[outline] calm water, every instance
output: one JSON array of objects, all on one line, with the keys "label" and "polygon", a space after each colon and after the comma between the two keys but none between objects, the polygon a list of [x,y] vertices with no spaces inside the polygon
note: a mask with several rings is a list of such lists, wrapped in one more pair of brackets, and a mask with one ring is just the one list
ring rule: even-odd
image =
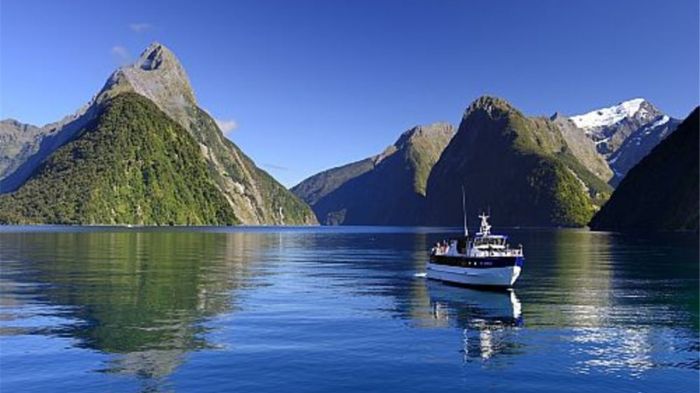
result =
[{"label": "calm water", "polygon": [[628,392],[691,392],[699,389],[698,293],[698,244],[696,236],[672,236],[654,240],[572,230],[510,230],[514,243],[523,242],[527,258],[525,269],[513,293],[484,292],[442,285],[422,278],[428,246],[446,234],[436,229],[361,228],[176,229],[166,230],[130,229],[1,228],[0,239],[0,392],[197,392],[232,391],[281,392],[365,391],[408,392],[437,391]]}]

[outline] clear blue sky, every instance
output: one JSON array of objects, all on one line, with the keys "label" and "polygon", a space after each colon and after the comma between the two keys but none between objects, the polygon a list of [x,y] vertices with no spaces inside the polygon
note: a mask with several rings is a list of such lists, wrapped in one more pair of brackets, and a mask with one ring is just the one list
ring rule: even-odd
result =
[{"label": "clear blue sky", "polygon": [[186,67],[201,105],[219,119],[235,121],[239,126],[227,135],[264,168],[288,187],[318,171],[378,153],[412,125],[441,121],[458,123],[466,106],[481,94],[501,95],[528,114],[576,114],[635,97],[644,97],[674,117],[684,117],[699,101],[698,0],[628,1],[371,1],[367,0],[269,1],[64,1],[0,0],[0,116],[40,125],[72,113],[96,93],[110,73],[128,57],[135,57],[152,41],[158,40],[171,48]]}]

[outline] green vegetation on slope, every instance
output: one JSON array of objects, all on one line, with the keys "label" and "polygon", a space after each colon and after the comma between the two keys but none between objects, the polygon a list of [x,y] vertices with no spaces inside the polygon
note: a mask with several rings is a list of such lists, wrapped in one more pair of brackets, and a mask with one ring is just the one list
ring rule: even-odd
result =
[{"label": "green vegetation on slope", "polygon": [[612,186],[602,180],[587,169],[585,167],[577,158],[566,149],[563,151],[556,154],[556,158],[563,163],[580,179],[588,189],[588,193],[593,204],[597,208],[603,205],[609,198],[613,190]]},{"label": "green vegetation on slope", "polygon": [[148,99],[133,93],[123,93],[105,103],[102,114],[81,130],[77,138],[58,149],[39,166],[26,183],[15,192],[0,196],[0,222],[11,223],[97,224],[139,224],[156,225],[179,224],[199,225],[204,224],[234,224],[239,222],[230,206],[210,178],[198,144],[188,132],[162,112]]},{"label": "green vegetation on slope", "polygon": [[530,187],[535,196],[534,200],[539,208],[549,212],[549,222],[564,226],[581,226],[588,220],[594,212],[594,208],[589,198],[582,190],[580,182],[567,166],[558,160],[547,157],[539,160],[538,165],[531,170],[527,176]]},{"label": "green vegetation on slope", "polygon": [[699,113],[700,109],[696,108],[678,127],[676,131],[665,139],[634,167],[627,174],[609,200],[590,222],[590,227],[595,230],[646,231],[698,230],[699,210],[699,142]]},{"label": "green vegetation on slope", "polygon": [[461,186],[466,187],[468,202],[468,213],[470,217],[491,208],[494,213],[494,223],[499,225],[584,226],[596,210],[596,204],[605,199],[611,189],[591,173],[568,151],[567,143],[557,126],[547,119],[539,118],[528,118],[505,101],[491,97],[481,97],[469,106],[458,131],[434,167],[428,180],[427,194],[430,223],[441,225],[461,225]]}]

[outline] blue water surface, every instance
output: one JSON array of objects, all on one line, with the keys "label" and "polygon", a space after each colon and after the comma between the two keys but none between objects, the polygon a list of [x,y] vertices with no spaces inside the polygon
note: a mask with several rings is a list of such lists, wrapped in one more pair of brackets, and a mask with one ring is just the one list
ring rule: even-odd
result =
[{"label": "blue water surface", "polygon": [[487,292],[450,286],[427,280],[422,276],[430,244],[459,230],[436,228],[341,227],[335,228],[167,228],[0,227],[0,392],[422,392],[697,392],[699,380],[698,295],[698,241],[696,235],[630,236],[574,230],[508,229],[513,244],[523,243],[527,262],[513,292]]}]

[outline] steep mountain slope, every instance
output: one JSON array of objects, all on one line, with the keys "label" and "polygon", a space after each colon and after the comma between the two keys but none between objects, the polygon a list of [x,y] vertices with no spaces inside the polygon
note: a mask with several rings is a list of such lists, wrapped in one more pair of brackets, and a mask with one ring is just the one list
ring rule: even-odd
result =
[{"label": "steep mountain slope", "polygon": [[586,224],[596,209],[596,204],[602,204],[611,191],[610,187],[585,168],[571,152],[564,137],[558,127],[547,118],[527,118],[505,101],[494,97],[480,97],[467,108],[457,133],[445,150],[431,172],[427,187],[427,198],[430,223],[440,225],[461,225],[461,186],[466,187],[468,202],[468,214],[472,217],[482,210],[493,208],[495,225],[581,226]]},{"label": "steep mountain slope", "polygon": [[95,224],[233,224],[238,222],[233,210],[212,181],[198,145],[192,136],[147,99],[134,93],[124,93],[104,102],[101,114],[77,133],[77,137],[59,148],[41,164],[26,183],[13,193],[0,195],[0,222],[11,223]]},{"label": "steep mountain slope", "polygon": [[347,182],[373,169],[383,158],[381,154],[376,156],[358,161],[338,167],[323,171],[304,180],[290,190],[300,198],[311,206],[313,206],[323,198],[337,189]]},{"label": "steep mountain slope", "polygon": [[292,189],[299,197],[310,203],[320,222],[327,224],[362,225],[414,225],[423,223],[426,183],[430,171],[454,133],[453,126],[443,123],[437,123],[431,125],[412,128],[401,135],[396,142],[379,155],[344,166],[320,173],[302,182]]},{"label": "steep mountain slope", "polygon": [[678,125],[679,121],[671,118],[660,111],[652,103],[640,98],[635,98],[610,107],[598,109],[582,115],[574,116],[570,118],[574,125],[579,128],[595,143],[597,151],[605,158],[613,172],[615,176],[609,180],[612,185],[617,184],[635,164],[650,152],[652,148],[672,132]]},{"label": "steep mountain slope", "polygon": [[696,108],[678,127],[676,131],[654,148],[651,152],[629,171],[609,200],[590,222],[591,229],[600,230],[633,231],[678,230],[697,230],[699,215],[699,158],[700,152],[699,125],[699,115],[700,109]]},{"label": "steep mountain slope", "polygon": [[605,182],[609,181],[613,177],[613,173],[605,159],[606,158],[597,151],[595,142],[579,129],[571,119],[556,113],[550,119],[560,130],[565,140],[571,154],[592,173]]},{"label": "steep mountain slope", "polygon": [[616,186],[629,171],[633,167],[642,159],[650,153],[655,146],[656,146],[669,135],[676,130],[680,121],[676,119],[673,119],[666,115],[662,115],[653,121],[643,125],[631,134],[616,151],[609,156],[609,163],[615,172],[615,176],[610,183]]},{"label": "steep mountain slope", "polygon": [[28,158],[11,174],[0,181],[0,192],[9,192],[19,188],[44,160],[58,148],[74,138],[79,131],[100,115],[103,103],[125,92],[135,92],[151,100],[161,110],[178,123],[195,138],[206,161],[209,174],[235,213],[237,219],[246,224],[316,224],[315,216],[309,207],[257,166],[234,144],[224,137],[213,119],[197,105],[195,96],[183,67],[171,51],[159,43],[154,43],[147,48],[133,65],[120,68],[111,75],[102,90],[85,106],[74,115],[46,127],[50,136],[45,138],[36,153]]}]

